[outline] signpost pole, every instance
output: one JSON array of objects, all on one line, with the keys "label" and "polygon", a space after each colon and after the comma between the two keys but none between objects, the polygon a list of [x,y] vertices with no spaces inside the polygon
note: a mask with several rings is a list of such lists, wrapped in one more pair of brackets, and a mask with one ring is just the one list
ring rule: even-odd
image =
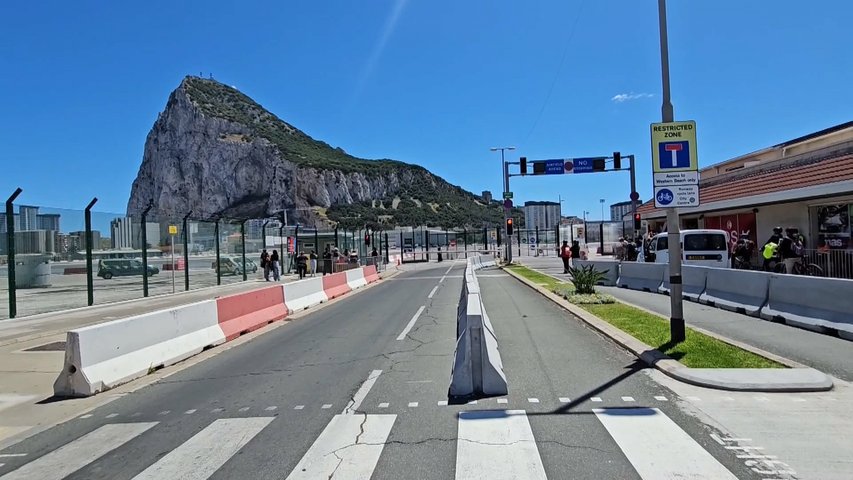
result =
[{"label": "signpost pole", "polygon": [[[631,202],[632,222],[636,214],[637,207],[637,203],[639,199],[639,194],[636,189],[636,180],[635,159],[634,155],[628,155],[630,163],[630,174],[631,192],[630,196]],[[637,232],[632,223],[632,227],[633,237],[637,237]]]},{"label": "signpost pole", "polygon": [[170,256],[171,266],[172,288],[172,293],[175,293],[175,271],[174,248],[174,235],[170,235]]},{"label": "signpost pole", "polygon": [[[681,263],[682,258],[680,236],[678,208],[672,207],[667,209],[667,229],[669,241],[668,243],[670,252],[669,260],[671,315],[670,321],[671,339],[672,343],[684,342],[685,338],[685,323],[683,317]],[[666,5],[665,0],[658,0],[660,41],[662,84],[662,122],[674,122],[674,110],[671,101],[669,71],[668,48],[666,16]]]},{"label": "signpost pole", "polygon": [[[509,164],[503,160],[503,150],[502,155],[504,179],[504,192],[510,192],[509,177]],[[512,251],[511,247],[512,239],[511,235],[507,235],[505,260],[507,264],[512,262]],[[505,225],[510,216],[510,204],[505,201],[504,208],[504,223]],[[500,240],[500,233],[498,233],[498,237]]]}]

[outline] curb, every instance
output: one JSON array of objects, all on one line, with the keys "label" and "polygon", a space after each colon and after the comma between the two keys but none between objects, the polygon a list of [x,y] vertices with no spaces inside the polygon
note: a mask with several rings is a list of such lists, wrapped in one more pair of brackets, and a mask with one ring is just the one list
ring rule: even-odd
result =
[{"label": "curb", "polygon": [[[787,369],[709,369],[689,368],[605,321],[508,269],[504,269],[508,274],[552,301],[572,314],[600,333],[606,336],[635,355],[648,365],[679,381],[697,386],[731,391],[776,392],[803,392],[826,391],[833,388],[833,382],[828,376],[816,370],[772,354],[763,355],[760,350],[750,347],[744,349],[780,362],[786,365],[796,367]],[[733,345],[743,348],[741,344],[712,333],[712,337]],[[708,332],[690,327],[702,333]]]}]

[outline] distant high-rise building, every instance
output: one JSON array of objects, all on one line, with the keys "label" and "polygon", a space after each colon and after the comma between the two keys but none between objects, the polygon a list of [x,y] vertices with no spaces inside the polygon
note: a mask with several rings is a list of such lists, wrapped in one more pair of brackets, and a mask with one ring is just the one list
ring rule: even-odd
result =
[{"label": "distant high-rise building", "polygon": [[126,217],[124,218],[115,218],[110,223],[111,246],[115,249],[129,249],[133,248],[133,226],[132,219]]},{"label": "distant high-rise building", "polygon": [[561,222],[561,213],[560,204],[556,202],[546,201],[528,201],[524,203],[525,228],[530,229],[551,230]]},{"label": "distant high-rise building", "polygon": [[37,217],[37,229],[42,230],[48,230],[56,232],[60,231],[60,214],[38,214]]},{"label": "distant high-rise building", "polygon": [[486,204],[491,203],[493,198],[492,195],[491,191],[483,191],[481,196]]},{"label": "distant high-rise building", "polygon": [[[86,231],[75,231],[68,234],[70,244],[69,247],[69,251],[82,251],[86,249]],[[99,231],[94,230],[91,232],[92,236],[92,249],[95,250],[99,249],[101,244],[101,237]]]},{"label": "distant high-rise building", "polygon": [[56,252],[55,237],[54,232],[42,230],[31,230],[27,231],[15,232],[15,245],[16,253],[23,254],[37,254],[52,253]]},{"label": "distant high-rise building", "polygon": [[38,230],[38,215],[39,207],[23,205],[19,206],[19,222],[19,230],[23,231]]},{"label": "distant high-rise building", "polygon": [[[624,201],[626,202],[621,202],[610,205],[610,220],[616,222],[620,222],[624,220],[626,216],[632,213],[631,206],[631,201]],[[643,202],[639,199],[636,204],[638,208]]]}]

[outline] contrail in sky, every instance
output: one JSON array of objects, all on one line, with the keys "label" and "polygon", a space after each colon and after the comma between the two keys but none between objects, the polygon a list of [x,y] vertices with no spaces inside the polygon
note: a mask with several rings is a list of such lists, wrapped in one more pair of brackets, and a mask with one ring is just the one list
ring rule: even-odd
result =
[{"label": "contrail in sky", "polygon": [[360,96],[368,81],[385,48],[408,1],[409,0],[395,0],[393,8],[387,17],[380,36],[373,49],[368,59],[364,65],[359,75],[356,88],[350,102],[348,110],[350,110]]}]

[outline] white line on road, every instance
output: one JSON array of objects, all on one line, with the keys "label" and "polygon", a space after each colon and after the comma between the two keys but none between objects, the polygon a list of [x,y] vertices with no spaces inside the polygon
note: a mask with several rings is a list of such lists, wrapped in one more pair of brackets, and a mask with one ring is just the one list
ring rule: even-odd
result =
[{"label": "white line on road", "polygon": [[370,479],[381,455],[386,441],[396,419],[396,415],[383,415],[336,415],[323,431],[287,477],[288,480],[330,478],[353,479]]},{"label": "white line on road", "polygon": [[382,370],[373,370],[354,395],[341,414],[352,414],[357,410],[382,372]]},{"label": "white line on road", "polygon": [[668,399],[664,396],[655,396],[654,398],[659,401],[668,401]]},{"label": "white line on road", "polygon": [[417,402],[412,402],[408,403],[408,405],[409,408],[413,408],[418,407],[419,403]]},{"label": "white line on road", "polygon": [[569,403],[571,402],[570,398],[566,397],[560,397],[559,400],[562,403]]},{"label": "white line on road", "polygon": [[487,411],[467,411],[458,413],[458,434],[455,479],[509,478],[547,479],[529,421],[524,410],[489,410]]},{"label": "white line on road", "polygon": [[202,480],[208,478],[271,422],[275,417],[218,419],[135,477],[134,480],[157,480],[165,478],[178,478],[190,480]]},{"label": "white line on road", "polygon": [[81,419],[85,419],[93,417],[93,414],[86,414],[79,417]]},{"label": "white line on road", "polygon": [[304,409],[305,406],[303,405],[298,405],[293,408],[296,410],[300,410]]},{"label": "white line on road", "polygon": [[439,287],[439,285],[436,285],[429,294],[428,297],[430,299],[432,299],[436,292]]},{"label": "white line on road", "polygon": [[111,413],[106,416],[107,419],[109,419],[117,417],[120,414],[116,413]]},{"label": "white line on road", "polygon": [[185,412],[185,414],[189,415],[193,414],[198,410],[194,409],[190,409]]},{"label": "white line on road", "polygon": [[451,271],[453,267],[453,265],[452,265],[446,270],[445,275],[448,275]]},{"label": "white line on road", "polygon": [[424,310],[426,306],[421,306],[404,329],[397,338],[398,342],[399,341],[403,340],[413,327],[415,323]]},{"label": "white line on road", "polygon": [[378,405],[378,408],[388,408],[390,404],[387,402],[383,402]]},{"label": "white line on road", "polygon": [[499,398],[498,400],[497,398],[497,403],[500,404],[506,404],[508,403],[508,399],[504,398]]},{"label": "white line on road", "polygon": [[23,457],[27,455],[26,453],[18,453],[14,454],[0,454],[0,458],[8,458],[19,457]]},{"label": "white line on road", "polygon": [[249,407],[243,407],[239,409],[239,412],[246,412],[251,408]]},{"label": "white line on road", "polygon": [[321,406],[321,409],[329,409],[334,405],[330,404],[325,404]]},{"label": "white line on road", "polygon": [[591,397],[590,401],[591,400],[593,402],[602,402],[602,399],[599,397]]},{"label": "white line on road", "polygon": [[531,403],[540,403],[539,399],[537,398],[528,398],[528,402]]},{"label": "white line on road", "polygon": [[623,452],[642,479],[680,478],[721,480],[726,479],[736,480],[735,476],[665,414],[656,408],[606,408],[592,410]]},{"label": "white line on road", "polygon": [[146,423],[125,423],[105,425],[41,457],[2,477],[4,480],[27,479],[37,478],[41,480],[57,480],[62,479],[143,433],[159,422],[148,422]]},{"label": "white line on road", "polygon": [[264,409],[267,411],[273,411],[277,409],[277,406],[269,406]]},{"label": "white line on road", "polygon": [[625,402],[634,402],[635,400],[633,397],[629,396],[624,396],[620,398]]},{"label": "white line on road", "polygon": [[446,401],[438,401],[437,404],[439,406],[447,406],[448,404],[448,402]]},{"label": "white line on road", "polygon": [[443,281],[447,278],[446,274],[444,277],[443,275],[439,281],[439,284],[443,283]]}]

